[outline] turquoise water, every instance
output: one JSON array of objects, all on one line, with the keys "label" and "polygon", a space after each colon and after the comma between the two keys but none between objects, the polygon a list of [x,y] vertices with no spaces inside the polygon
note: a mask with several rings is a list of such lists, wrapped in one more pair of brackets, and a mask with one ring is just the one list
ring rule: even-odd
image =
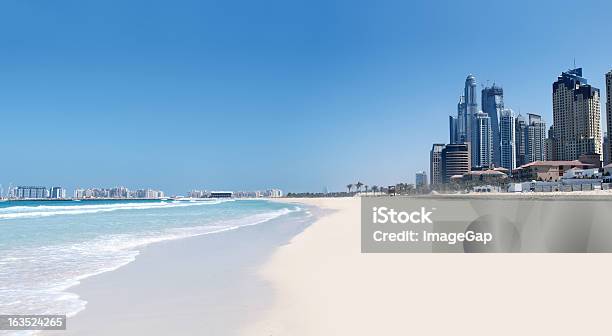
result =
[{"label": "turquoise water", "polygon": [[155,242],[223,232],[247,226],[261,224],[276,218],[295,220],[311,215],[308,211],[297,206],[259,200],[147,201],[118,201],[0,202],[0,314],[41,314],[46,313],[74,315],[84,308],[86,303],[76,295],[70,292],[70,288],[89,276],[116,269],[134,260],[142,247]]}]

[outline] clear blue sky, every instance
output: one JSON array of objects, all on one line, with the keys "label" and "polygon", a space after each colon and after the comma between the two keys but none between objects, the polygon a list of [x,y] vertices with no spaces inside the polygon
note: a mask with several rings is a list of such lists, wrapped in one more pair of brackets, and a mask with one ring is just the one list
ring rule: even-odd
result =
[{"label": "clear blue sky", "polygon": [[2,0],[0,10],[0,183],[76,186],[103,186],[154,187],[178,194],[192,188],[221,189],[253,189],[277,187],[290,191],[321,191],[325,185],[333,191],[358,180],[371,185],[414,181],[415,170],[428,170],[428,155],[432,142],[448,142],[447,118],[454,111],[467,73],[475,73],[480,84],[495,81],[504,87],[506,105],[520,111],[543,114],[551,122],[551,86],[557,75],[571,66],[574,58],[592,84],[604,90],[604,73],[612,67],[611,21],[612,5],[609,1],[387,1],[280,0],[266,1],[164,1]]}]

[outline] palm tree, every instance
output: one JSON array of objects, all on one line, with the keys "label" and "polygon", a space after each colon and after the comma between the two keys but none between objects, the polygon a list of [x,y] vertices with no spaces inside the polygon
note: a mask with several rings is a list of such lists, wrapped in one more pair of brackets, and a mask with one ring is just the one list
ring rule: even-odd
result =
[{"label": "palm tree", "polygon": [[366,196],[368,193],[368,187],[370,186],[366,185],[364,186],[365,188]]},{"label": "palm tree", "polygon": [[358,192],[359,192],[361,188],[364,184],[363,183],[358,181],[356,184],[356,188]]},{"label": "palm tree", "polygon": [[379,189],[377,185],[373,185],[371,188],[371,189],[373,193],[375,197],[376,195],[376,193],[378,190]]},{"label": "palm tree", "polygon": [[349,195],[350,194],[352,187],[353,189],[353,184],[349,184],[346,186],[348,190]]}]

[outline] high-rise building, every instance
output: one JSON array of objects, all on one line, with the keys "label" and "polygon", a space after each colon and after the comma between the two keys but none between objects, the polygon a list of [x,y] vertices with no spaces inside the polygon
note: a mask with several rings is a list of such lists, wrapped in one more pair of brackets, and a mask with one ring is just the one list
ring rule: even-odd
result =
[{"label": "high-rise building", "polygon": [[[475,138],[477,137],[477,132],[475,128],[476,116],[478,113],[478,109],[476,84],[476,80],[474,76],[470,74],[466,79],[465,83],[464,92],[464,111],[466,130],[466,139],[464,142],[470,143],[471,148],[473,149],[474,147]],[[477,151],[472,150],[472,155],[471,161],[473,162],[477,161]]]},{"label": "high-rise building", "polygon": [[442,152],[445,146],[444,144],[433,144],[432,148],[430,152],[430,184],[433,186],[439,185],[443,183]]},{"label": "high-rise building", "polygon": [[450,143],[459,143],[458,133],[457,125],[458,127],[458,119],[457,117],[449,116],[449,139]]},{"label": "high-rise building", "polygon": [[604,152],[604,166],[610,164],[612,159],[612,152],[610,146],[610,139],[608,133],[605,133],[604,136],[603,146]]},{"label": "high-rise building", "polygon": [[[607,126],[608,142],[612,134],[612,70],[606,74],[606,92],[607,96],[606,101],[606,114]],[[608,146],[608,150],[606,151],[609,164],[612,159],[612,146]]]},{"label": "high-rise building", "polygon": [[65,199],[66,197],[66,189],[65,189],[61,187],[51,187],[49,191],[49,197],[55,199]]},{"label": "high-rise building", "polygon": [[46,187],[40,186],[17,186],[13,193],[13,197],[20,199],[40,199],[49,197],[49,191]]},{"label": "high-rise building", "polygon": [[426,187],[427,187],[428,183],[427,174],[425,171],[418,171],[417,173],[416,171],[415,181],[415,185],[417,189],[422,189]]},{"label": "high-rise building", "polygon": [[474,125],[475,135],[472,142],[472,152],[477,154],[472,154],[473,162],[474,166],[481,167],[490,167],[492,164],[493,154],[492,141],[491,118],[485,113],[480,112],[476,114]]},{"label": "high-rise building", "polygon": [[515,147],[516,153],[517,167],[527,164],[526,149],[526,132],[527,124],[523,116],[519,114],[515,119]]},{"label": "high-rise building", "polygon": [[500,148],[501,162],[501,167],[508,169],[510,172],[517,167],[515,144],[516,131],[515,130],[516,125],[514,113],[511,109],[505,109],[501,111],[500,122],[500,138],[501,144]]},{"label": "high-rise building", "polygon": [[455,175],[462,175],[470,171],[471,163],[469,142],[465,144],[452,144],[446,145],[442,151],[442,172],[443,182],[446,183],[450,182],[450,178]]},{"label": "high-rise building", "polygon": [[488,115],[490,119],[492,139],[493,158],[492,163],[497,167],[501,166],[501,147],[500,124],[500,120],[503,109],[504,111],[503,88],[499,87],[494,84],[490,87],[485,87],[482,91],[481,102],[482,100],[482,111]]},{"label": "high-rise building", "polygon": [[528,114],[528,123],[526,127],[525,140],[526,149],[525,150],[527,163],[538,161],[544,161],[547,159],[546,154],[546,124],[540,115],[532,114]]},{"label": "high-rise building", "polygon": [[467,141],[467,124],[466,124],[468,120],[466,116],[465,103],[465,98],[462,94],[459,99],[457,106],[456,130],[455,135],[455,141],[450,143],[463,143]]},{"label": "high-rise building", "polygon": [[554,127],[552,126],[551,125],[548,131],[548,136],[546,140],[546,160],[549,161],[553,161],[556,156],[554,150],[554,137],[555,139],[554,132]]},{"label": "high-rise building", "polygon": [[555,146],[554,151],[556,155],[555,160],[576,160],[583,154],[602,154],[602,138],[601,127],[600,94],[599,89],[595,88],[588,84],[586,79],[582,77],[582,68],[577,68],[562,73],[553,84],[553,114],[555,134]]}]

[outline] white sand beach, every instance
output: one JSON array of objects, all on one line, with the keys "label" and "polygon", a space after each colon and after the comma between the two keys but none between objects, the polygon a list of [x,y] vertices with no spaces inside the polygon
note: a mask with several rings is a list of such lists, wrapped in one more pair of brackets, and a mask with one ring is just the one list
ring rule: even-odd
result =
[{"label": "white sand beach", "polygon": [[290,335],[295,336],[333,335],[600,335],[610,332],[608,313],[612,295],[611,254],[360,254],[359,198],[341,199],[304,199],[287,201],[307,203],[335,211],[319,220],[276,252],[261,271],[261,276],[273,286],[275,294],[273,304],[264,310],[260,319],[243,330],[242,334],[250,336]]},{"label": "white sand beach", "polygon": [[197,237],[151,245],[132,263],[118,270],[87,279],[72,290],[88,302],[86,309],[68,321],[68,332],[44,333],[52,335],[214,335],[276,336],[365,335],[600,335],[609,332],[609,305],[612,300],[612,254],[361,254],[360,249],[360,198],[317,199],[283,199],[278,201],[312,205],[324,210],[315,222],[306,228],[268,223],[221,234]]}]

